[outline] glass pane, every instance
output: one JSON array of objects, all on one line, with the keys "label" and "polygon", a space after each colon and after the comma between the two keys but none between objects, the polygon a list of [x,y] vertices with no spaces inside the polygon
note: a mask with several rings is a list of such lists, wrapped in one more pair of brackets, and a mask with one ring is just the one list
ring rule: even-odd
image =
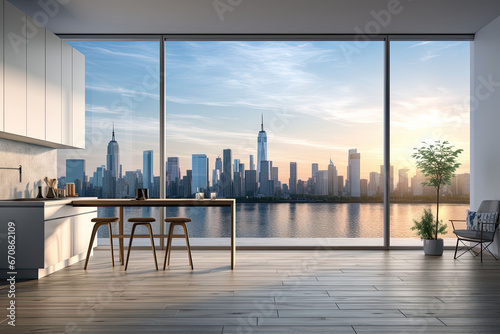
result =
[{"label": "glass pane", "polygon": [[[422,245],[415,232],[410,230],[414,219],[419,220],[425,209],[430,209],[436,216],[436,190],[432,187],[421,187],[426,178],[415,168],[415,160],[411,158],[415,148],[423,146],[423,142],[431,144],[436,140],[447,141],[457,149],[464,149],[458,160],[462,164],[456,172],[451,185],[444,187],[440,194],[439,220],[447,224],[449,219],[465,219],[465,213],[469,206],[470,174],[469,159],[470,155],[469,124],[470,68],[470,42],[431,41],[391,42],[391,166],[393,177],[391,196],[391,245]],[[448,233],[442,236],[445,240],[445,244],[454,245],[455,239],[450,223],[447,229]]]},{"label": "glass pane", "polygon": [[[382,245],[383,227],[383,206],[380,185],[380,167],[383,161],[383,42],[366,42],[361,49],[356,42],[316,41],[166,41],[166,192],[168,197],[194,197],[196,193],[237,199],[237,235],[241,238],[324,238],[326,243],[353,246],[352,238],[362,238],[359,245]],[[229,214],[224,209],[186,208],[175,209],[167,208],[167,214],[183,214],[198,222],[190,226],[191,237],[229,237],[229,224],[220,222]]]},{"label": "glass pane", "polygon": [[[67,183],[75,183],[78,196],[106,198],[134,198],[136,188],[148,188],[150,198],[159,198],[159,55],[159,41],[79,41],[70,43],[86,57],[86,124],[82,124],[86,129],[86,150],[58,150],[59,187],[63,187]],[[159,208],[125,208],[125,220],[131,217],[153,217],[158,221],[153,224],[154,233],[160,233]],[[98,216],[118,216],[118,208],[98,208]],[[107,231],[103,228],[99,230],[100,244],[108,242]],[[130,233],[132,223],[124,222],[125,233]],[[142,227],[137,233],[148,233]],[[146,239],[138,239],[139,244]]]}]

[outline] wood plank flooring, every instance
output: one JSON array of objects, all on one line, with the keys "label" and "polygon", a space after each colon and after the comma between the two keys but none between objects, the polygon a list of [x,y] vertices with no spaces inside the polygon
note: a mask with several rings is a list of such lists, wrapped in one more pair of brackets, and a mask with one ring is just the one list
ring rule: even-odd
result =
[{"label": "wood plank flooring", "polygon": [[[18,282],[16,286],[16,328],[9,326],[3,314],[0,321],[0,333],[209,333],[225,334],[234,333],[491,333],[500,333],[500,262],[485,254],[484,264],[468,255],[454,261],[452,251],[445,251],[444,257],[427,257],[420,251],[238,251],[235,271],[229,269],[229,251],[193,250],[194,271],[190,270],[185,250],[173,250],[170,268],[165,271],[155,271],[151,252],[147,250],[133,250],[127,272],[119,265],[112,268],[108,250],[98,250],[90,260],[88,270],[83,271],[83,261],[40,280]],[[5,311],[8,302],[6,285],[0,285],[0,309]],[[163,252],[157,251],[159,263],[163,264]]]}]

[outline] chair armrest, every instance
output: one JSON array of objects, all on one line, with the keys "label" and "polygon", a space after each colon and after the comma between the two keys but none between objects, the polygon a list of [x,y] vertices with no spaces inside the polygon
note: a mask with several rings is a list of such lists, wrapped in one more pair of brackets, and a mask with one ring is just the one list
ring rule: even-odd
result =
[{"label": "chair armrest", "polygon": [[466,220],[460,219],[454,219],[452,220],[448,220],[451,222],[454,232],[456,229],[454,223],[455,222],[466,222]]}]

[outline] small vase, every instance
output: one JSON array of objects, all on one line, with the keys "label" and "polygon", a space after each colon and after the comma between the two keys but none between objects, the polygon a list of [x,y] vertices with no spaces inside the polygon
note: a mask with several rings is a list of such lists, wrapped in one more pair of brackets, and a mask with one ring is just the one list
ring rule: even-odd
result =
[{"label": "small vase", "polygon": [[54,189],[55,188],[49,187],[46,195],[46,198],[55,198],[56,196]]},{"label": "small vase", "polygon": [[42,187],[40,186],[38,186],[38,193],[36,197],[37,198],[43,198],[42,191]]}]

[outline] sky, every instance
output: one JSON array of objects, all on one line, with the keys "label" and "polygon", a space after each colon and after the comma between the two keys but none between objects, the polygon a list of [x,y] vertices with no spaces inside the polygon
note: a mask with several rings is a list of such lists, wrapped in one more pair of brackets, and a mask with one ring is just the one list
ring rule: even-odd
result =
[{"label": "sky", "polygon": [[[268,139],[268,157],[279,170],[279,180],[288,183],[290,161],[298,162],[298,178],[304,180],[311,177],[311,163],[319,163],[319,170],[325,170],[331,158],[339,174],[346,176],[348,150],[355,147],[361,155],[361,177],[366,179],[371,171],[379,172],[383,159],[383,42],[375,41],[357,45],[352,42],[314,41],[166,41],[166,156],[180,157],[181,173],[191,168],[191,154],[207,154],[210,160],[210,170],[214,168],[215,158],[222,155],[223,149],[230,148],[233,156],[249,167],[249,154],[257,155],[257,139],[262,114]],[[159,42],[87,42],[70,43],[86,56],[86,115],[87,145],[84,151],[59,151],[59,176],[65,175],[65,158],[86,158],[88,175],[105,162],[106,148],[114,125],[124,171],[142,169],[142,151],[153,149],[155,156],[154,174],[159,175]],[[396,169],[409,168],[411,177],[415,172],[414,162],[410,157],[414,147],[421,146],[422,141],[447,140],[457,148],[463,148],[461,172],[469,172],[469,108],[468,104],[470,75],[469,42],[391,42],[391,162]]]}]

